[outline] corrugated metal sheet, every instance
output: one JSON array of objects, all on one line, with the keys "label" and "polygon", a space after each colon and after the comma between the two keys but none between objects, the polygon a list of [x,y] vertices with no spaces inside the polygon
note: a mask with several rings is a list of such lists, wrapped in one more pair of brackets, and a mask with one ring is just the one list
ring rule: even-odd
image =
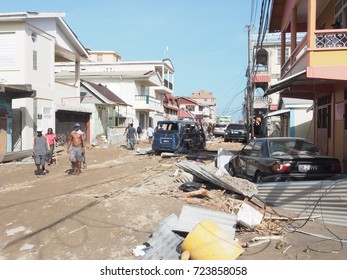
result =
[{"label": "corrugated metal sheet", "polygon": [[209,219],[212,220],[222,228],[226,232],[231,236],[234,237],[237,220],[236,214],[217,211],[204,208],[190,206],[184,205],[180,214],[178,221],[173,229],[174,231],[185,232],[191,232],[201,221]]},{"label": "corrugated metal sheet", "polygon": [[252,197],[254,195],[258,193],[258,190],[254,184],[254,188],[251,188],[250,185],[244,186],[241,185],[237,186],[232,186],[229,184],[223,181],[216,176],[199,166],[188,161],[181,161],[175,164],[181,168],[185,171],[190,173],[199,178],[212,183],[215,185],[243,195],[248,197]]},{"label": "corrugated metal sheet", "polygon": [[266,183],[258,185],[259,193],[256,195],[269,206],[277,206],[296,213],[300,216],[307,216],[311,214],[315,216],[322,216],[317,220],[321,220],[326,223],[344,226],[347,226],[347,178],[338,180],[310,181],[286,182]]},{"label": "corrugated metal sheet", "polygon": [[171,214],[171,215],[164,219],[159,225],[153,232],[151,237],[147,243],[151,246],[146,252],[142,259],[145,260],[179,260],[180,254],[180,246],[184,238],[174,233],[172,229],[178,220],[177,216],[175,214]]}]

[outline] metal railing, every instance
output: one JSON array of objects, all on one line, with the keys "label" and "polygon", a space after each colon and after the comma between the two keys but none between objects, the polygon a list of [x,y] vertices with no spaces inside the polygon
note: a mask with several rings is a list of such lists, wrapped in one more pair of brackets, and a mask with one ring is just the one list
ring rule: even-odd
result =
[{"label": "metal railing", "polygon": [[315,32],[315,47],[318,48],[342,48],[347,47],[347,31],[343,32],[342,33],[339,29],[339,32],[333,31],[327,31],[323,30],[321,31]]},{"label": "metal railing", "polygon": [[154,110],[162,111],[163,110],[163,106],[162,101],[151,96],[147,95],[135,95],[135,106],[138,108]]}]

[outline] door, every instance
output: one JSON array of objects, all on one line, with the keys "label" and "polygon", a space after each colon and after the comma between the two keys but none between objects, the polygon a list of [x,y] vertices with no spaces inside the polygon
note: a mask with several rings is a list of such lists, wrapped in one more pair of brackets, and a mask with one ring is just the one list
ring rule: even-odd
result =
[{"label": "door", "polygon": [[89,143],[89,134],[90,136],[89,128],[89,124],[90,114],[88,113],[77,112],[67,111],[57,111],[56,114],[56,129],[55,133],[57,134],[57,142],[64,143],[66,143],[68,137],[74,128],[74,123],[79,123],[81,127],[81,131],[85,132],[85,137],[86,143]]},{"label": "door", "polygon": [[3,154],[7,152],[7,115],[5,111],[0,109],[0,154]]}]

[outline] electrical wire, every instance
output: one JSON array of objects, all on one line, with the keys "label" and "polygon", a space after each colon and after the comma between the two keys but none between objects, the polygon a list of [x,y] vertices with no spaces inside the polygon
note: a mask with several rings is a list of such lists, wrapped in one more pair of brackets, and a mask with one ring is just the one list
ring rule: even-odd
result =
[{"label": "electrical wire", "polygon": [[[328,187],[320,196],[318,200],[313,204],[313,207],[308,217],[303,224],[299,226],[295,226],[291,223],[288,222],[287,225],[286,230],[289,232],[295,232],[307,234],[326,239],[340,242],[340,246],[342,246],[338,249],[340,250],[344,247],[343,243],[347,242],[347,240],[341,238],[336,234],[329,229],[324,220],[324,214],[321,207],[322,222],[326,230],[334,236],[337,238],[334,238],[328,237],[321,235],[316,235],[300,230],[302,228],[306,225],[311,218],[314,212],[320,203],[323,198],[333,189],[337,186],[339,182],[347,181],[344,179],[341,180],[338,180],[333,184]],[[331,253],[331,251],[325,251],[314,249],[310,246],[308,244],[307,248],[313,251],[327,253]],[[322,191],[322,186],[323,180],[321,183],[321,189]]]}]

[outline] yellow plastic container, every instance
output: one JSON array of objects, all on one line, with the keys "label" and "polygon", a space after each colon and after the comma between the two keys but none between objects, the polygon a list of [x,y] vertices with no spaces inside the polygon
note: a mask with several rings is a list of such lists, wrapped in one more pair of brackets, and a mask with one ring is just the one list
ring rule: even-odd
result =
[{"label": "yellow plastic container", "polygon": [[188,251],[189,259],[194,260],[235,260],[238,256],[244,252],[244,249],[227,233],[219,226],[211,220],[204,220],[199,223],[187,236],[181,246],[181,252]]}]

